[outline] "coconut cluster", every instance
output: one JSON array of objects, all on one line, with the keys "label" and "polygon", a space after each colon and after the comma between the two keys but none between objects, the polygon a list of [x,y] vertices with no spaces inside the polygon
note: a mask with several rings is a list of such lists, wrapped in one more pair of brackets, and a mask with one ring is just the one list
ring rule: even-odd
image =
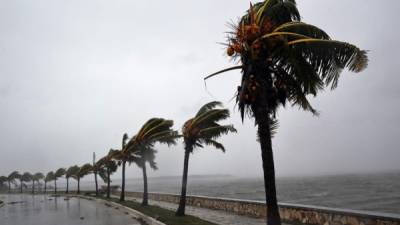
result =
[{"label": "coconut cluster", "polygon": [[276,26],[277,25],[267,18],[257,19],[256,13],[253,6],[251,4],[250,9],[246,15],[241,19],[238,25],[233,25],[234,30],[228,38],[228,43],[227,52],[228,56],[233,56],[242,55],[250,52],[252,57],[260,57],[264,51],[274,47],[274,43],[270,43],[270,41],[262,40],[263,36],[271,33]]}]

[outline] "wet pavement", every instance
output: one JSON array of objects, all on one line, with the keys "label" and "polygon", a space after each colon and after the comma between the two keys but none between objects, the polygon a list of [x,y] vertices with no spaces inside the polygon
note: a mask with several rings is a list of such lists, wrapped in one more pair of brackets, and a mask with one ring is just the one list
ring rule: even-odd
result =
[{"label": "wet pavement", "polygon": [[139,225],[142,224],[123,212],[94,201],[78,198],[53,197],[46,195],[24,195],[0,195],[0,200],[6,204],[0,208],[0,224],[3,225]]}]

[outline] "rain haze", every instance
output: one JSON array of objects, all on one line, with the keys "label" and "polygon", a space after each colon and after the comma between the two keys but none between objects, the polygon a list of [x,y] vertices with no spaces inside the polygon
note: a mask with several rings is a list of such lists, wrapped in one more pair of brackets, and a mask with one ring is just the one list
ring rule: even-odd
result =
[{"label": "rain haze", "polygon": [[[100,159],[111,148],[120,148],[123,132],[131,136],[151,117],[161,117],[175,120],[174,128],[180,130],[183,123],[195,114],[200,106],[209,101],[218,100],[231,110],[231,118],[223,123],[234,123],[239,133],[222,137],[221,141],[227,149],[226,154],[209,147],[197,150],[190,158],[189,174],[226,174],[256,177],[262,175],[260,152],[253,120],[248,118],[242,123],[233,98],[241,77],[239,72],[231,72],[209,80],[205,86],[203,79],[206,75],[234,64],[226,55],[224,46],[218,43],[225,41],[225,31],[229,31],[227,23],[243,14],[249,5],[248,1],[209,0],[199,1],[141,1],[121,0],[115,1],[93,0],[54,1],[0,0],[0,175],[6,175],[15,170],[21,171],[44,172],[62,167],[91,162],[94,151]],[[360,74],[343,72],[337,89],[332,92],[328,90],[311,101],[321,114],[319,117],[288,106],[278,112],[280,127],[273,141],[277,176],[287,176],[375,172],[400,169],[400,126],[400,95],[397,56],[399,50],[398,12],[400,2],[395,0],[378,1],[366,0],[298,0],[303,21],[316,25],[329,33],[333,38],[350,42],[369,51],[370,66]],[[159,170],[150,172],[150,176],[181,175],[184,153],[182,143],[172,147],[158,146],[157,162]],[[134,164],[127,169],[127,177],[139,177],[141,172]]]}]

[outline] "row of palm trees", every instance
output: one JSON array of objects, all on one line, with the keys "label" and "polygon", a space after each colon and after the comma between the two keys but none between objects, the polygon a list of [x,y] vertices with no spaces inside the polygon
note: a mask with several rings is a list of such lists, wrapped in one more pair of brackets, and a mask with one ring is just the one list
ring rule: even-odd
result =
[{"label": "row of palm trees", "polygon": [[220,102],[213,101],[208,103],[201,107],[194,117],[185,122],[182,128],[182,135],[172,128],[174,124],[172,120],[168,120],[161,118],[153,118],[147,121],[139,130],[136,134],[129,138],[127,134],[123,134],[121,149],[110,149],[107,155],[92,164],[87,163],[81,166],[74,165],[68,168],[60,168],[55,171],[48,172],[45,177],[41,172],[33,175],[27,172],[21,175],[18,171],[12,172],[9,176],[0,178],[0,181],[8,182],[8,189],[11,190],[11,184],[20,179],[20,192],[23,193],[24,182],[32,181],[32,193],[34,193],[35,182],[44,181],[44,193],[47,193],[47,184],[52,181],[54,182],[54,193],[57,194],[57,180],[64,176],[66,180],[66,193],[69,193],[69,179],[72,178],[77,181],[77,193],[80,194],[80,180],[85,176],[89,174],[94,174],[96,197],[99,193],[97,178],[99,175],[107,185],[107,198],[110,198],[111,193],[110,188],[111,176],[121,165],[122,169],[122,181],[121,186],[120,201],[125,201],[125,192],[126,164],[134,163],[142,170],[144,187],[143,191],[142,206],[148,205],[147,163],[153,170],[157,169],[155,158],[157,151],[155,148],[157,144],[175,145],[177,139],[183,138],[185,151],[180,204],[175,215],[180,216],[185,215],[186,196],[189,160],[189,156],[195,148],[202,148],[207,145],[212,146],[225,152],[224,146],[220,143],[216,141],[221,135],[237,131],[232,125],[222,125],[217,122],[229,118],[229,110],[223,108]]},{"label": "row of palm trees", "polygon": [[[284,106],[288,103],[317,115],[318,111],[313,108],[308,99],[310,95],[315,96],[326,87],[333,89],[337,87],[339,77],[343,69],[347,68],[353,72],[360,72],[367,67],[368,61],[367,52],[349,43],[334,40],[323,30],[315,26],[302,22],[295,0],[265,0],[250,6],[249,10],[239,19],[238,23],[232,24],[232,30],[228,32],[227,49],[227,54],[240,64],[209,75],[206,79],[225,72],[240,69],[242,75],[241,84],[237,87],[236,100],[242,119],[247,115],[255,120],[261,152],[267,210],[267,225],[280,225],[281,223],[276,197],[275,172],[271,138],[275,132],[278,124],[277,117],[277,112],[280,106]],[[216,123],[230,116],[226,109],[214,109],[221,103],[211,102],[202,107],[196,115],[184,124],[181,135],[171,129],[173,121],[156,118],[150,120],[128,141],[127,135],[123,136],[121,149],[110,152],[105,161],[114,161],[118,166],[122,166],[122,188],[120,200],[125,200],[125,164],[134,162],[142,169],[144,182],[143,205],[147,205],[147,180],[146,163],[148,162],[153,169],[157,168],[153,158],[156,152],[153,146],[157,143],[173,145],[178,137],[183,137],[185,149],[184,166],[182,181],[181,200],[176,215],[184,215],[189,156],[195,148],[201,148],[205,145],[211,145],[224,151],[223,145],[215,141],[220,135],[236,131],[231,125],[223,126]],[[102,167],[94,165],[89,171],[94,171],[95,176],[103,173]],[[80,176],[71,175],[78,178],[78,185]],[[80,174],[86,174],[85,170]]]}]

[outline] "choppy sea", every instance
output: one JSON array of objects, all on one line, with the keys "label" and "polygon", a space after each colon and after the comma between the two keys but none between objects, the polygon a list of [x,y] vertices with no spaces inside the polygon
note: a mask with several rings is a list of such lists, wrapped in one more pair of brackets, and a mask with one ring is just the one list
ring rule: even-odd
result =
[{"label": "choppy sea", "polygon": [[[277,193],[279,202],[323,206],[348,209],[363,210],[400,214],[400,171],[397,172],[356,175],[336,175],[308,177],[297,177],[277,178]],[[255,200],[265,200],[263,178],[247,178],[223,175],[216,175],[214,176],[189,176],[188,183],[188,194],[216,197]],[[180,194],[181,177],[157,177],[155,178],[149,178],[149,192],[158,192]],[[141,179],[127,179],[127,190],[132,191],[143,191],[143,184]],[[115,180],[112,184],[119,184],[119,180]]]}]

